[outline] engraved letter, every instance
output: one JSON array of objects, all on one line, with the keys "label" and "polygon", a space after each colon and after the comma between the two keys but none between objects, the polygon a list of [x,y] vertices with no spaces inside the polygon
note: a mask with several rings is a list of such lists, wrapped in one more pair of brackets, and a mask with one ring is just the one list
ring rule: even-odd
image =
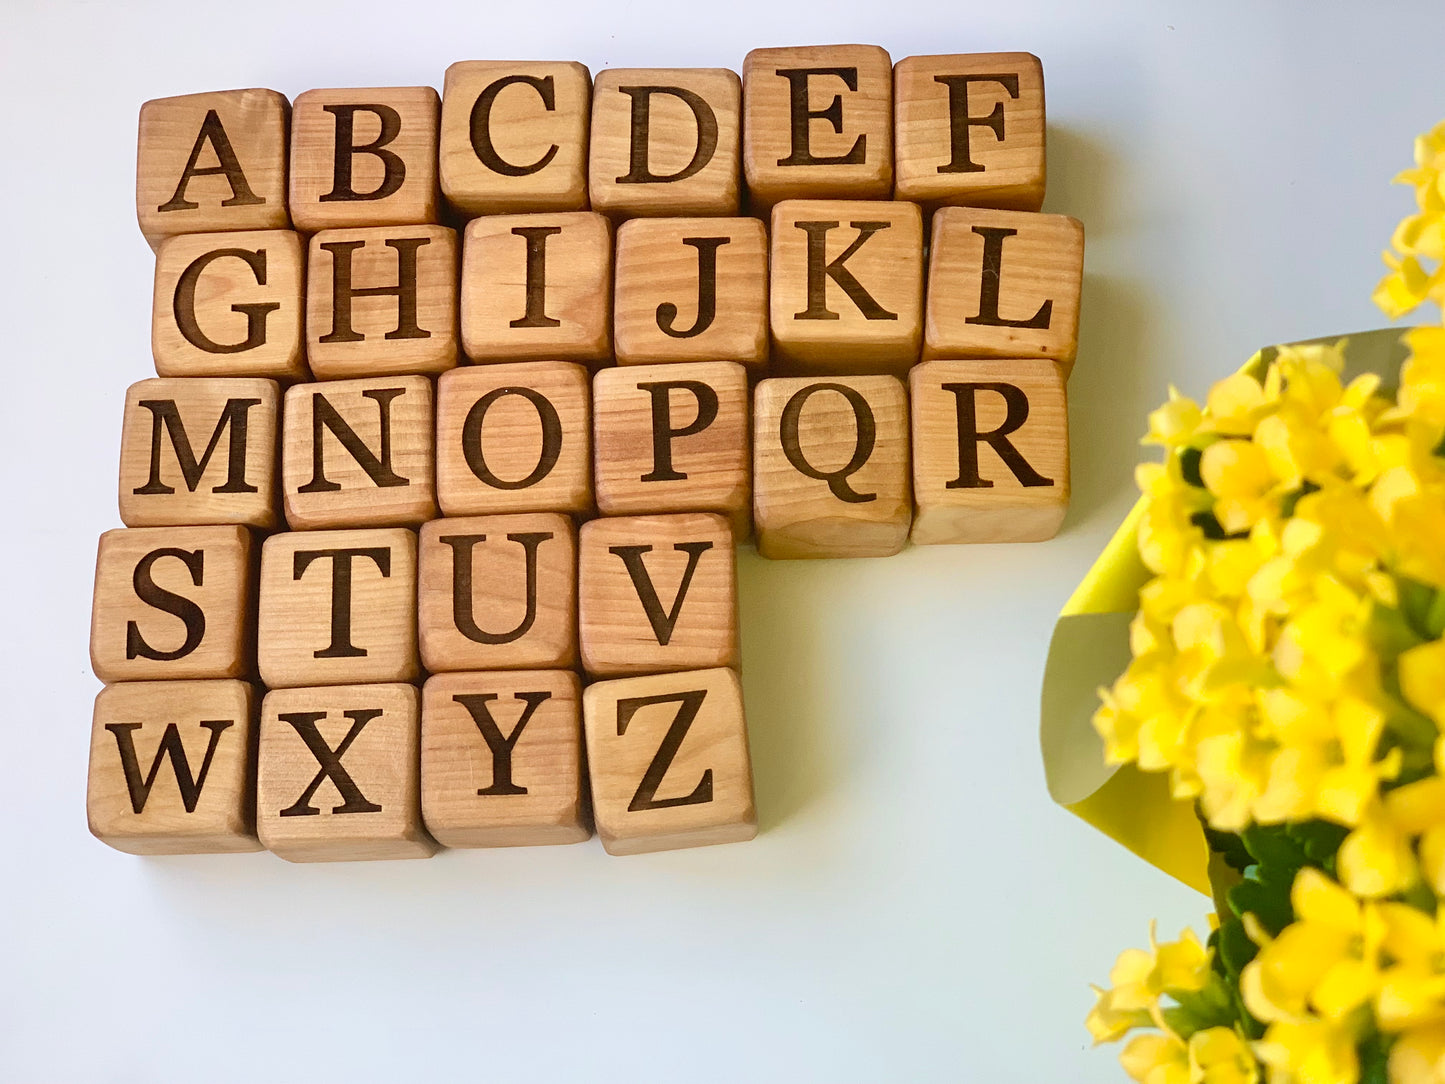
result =
[{"label": "engraved letter", "polygon": [[553,695],[548,691],[514,693],[514,699],[521,700],[525,705],[517,723],[509,735],[504,736],[491,714],[488,703],[499,698],[495,693],[454,695],[452,699],[467,709],[487,744],[492,755],[493,767],[491,786],[478,789],[477,794],[483,796],[528,794],[527,788],[514,783],[512,777],[512,754],[518,739],[538,707]]},{"label": "engraved letter", "polygon": [[496,645],[510,643],[524,636],[534,624],[537,610],[537,575],[538,549],[541,543],[554,537],[551,532],[508,533],[507,539],[523,546],[526,575],[525,601],[526,611],[519,623],[508,632],[492,633],[482,630],[475,620],[472,592],[473,550],[478,543],[486,542],[487,535],[451,535],[439,537],[438,542],[451,547],[453,554],[453,606],[455,627],[470,640],[481,644]]},{"label": "engraved letter", "polygon": [[[1024,488],[1053,486],[1054,482],[1038,473],[1007,438],[1025,423],[1029,414],[1028,398],[1020,387],[1006,383],[943,383],[942,388],[955,396],[958,428],[959,476],[947,482],[945,488],[990,488],[994,482],[980,477],[978,458],[978,443],[987,441]],[[978,391],[991,391],[1003,397],[1006,405],[1006,418],[997,428],[985,433],[980,433],[977,426],[976,395]]]},{"label": "engraved letter", "polygon": [[332,327],[330,332],[319,339],[319,343],[360,342],[366,337],[352,328],[352,299],[361,296],[396,296],[398,310],[397,327],[383,336],[387,340],[429,338],[432,333],[419,327],[417,320],[417,249],[430,244],[430,237],[386,239],[385,245],[398,253],[398,280],[395,286],[384,285],[359,288],[352,287],[352,255],[356,249],[363,247],[364,241],[344,241],[323,243],[320,247],[332,254]]},{"label": "engraved letter", "polygon": [[198,773],[193,776],[176,723],[167,724],[147,775],[142,780],[134,744],[133,732],[141,728],[142,723],[109,723],[104,727],[115,737],[133,812],[138,816],[143,812],[164,760],[169,757],[176,778],[184,809],[188,813],[194,812],[206,780],[222,732],[233,725],[233,721],[201,721],[198,726],[210,732],[209,742]]},{"label": "engraved letter", "polygon": [[[693,91],[673,86],[619,86],[618,91],[631,97],[631,124],[629,172],[616,178],[616,183],[659,183],[683,180],[696,174],[710,162],[716,150],[719,132],[715,113],[705,100]],[[650,104],[653,94],[664,94],[678,98],[691,110],[697,126],[697,140],[692,157],[684,167],[668,175],[654,174],[649,165],[650,131]]]},{"label": "engraved letter", "polygon": [[[558,463],[563,436],[560,418],[551,402],[535,389],[524,387],[501,387],[489,392],[474,403],[464,421],[462,432],[463,454],[470,469],[479,480],[495,489],[518,490],[527,488],[543,480]],[[504,480],[495,475],[485,462],[481,441],[481,432],[487,410],[498,400],[511,394],[525,399],[536,408],[541,428],[541,447],[537,465],[529,474],[517,480]]]},{"label": "engraved letter", "polygon": [[170,557],[181,560],[189,572],[194,585],[203,586],[204,550],[188,551],[176,548],[162,548],[147,553],[133,571],[133,589],[141,602],[181,618],[187,634],[180,647],[170,651],[158,650],[148,645],[135,621],[127,622],[126,659],[141,657],[159,661],[173,661],[184,657],[199,647],[207,625],[204,613],[197,603],[158,586],[152,577],[152,567],[160,559]]},{"label": "engraved letter", "polygon": [[505,176],[520,177],[538,172],[547,166],[558,153],[559,147],[553,143],[539,159],[529,165],[518,166],[508,162],[498,154],[491,139],[490,118],[492,107],[499,93],[512,84],[531,86],[536,90],[546,111],[555,111],[554,81],[552,76],[540,77],[516,74],[496,80],[484,89],[473,106],[470,116],[470,137],[472,146],[478,158],[488,169]]},{"label": "engraved letter", "polygon": [[245,339],[232,343],[219,343],[209,338],[200,328],[196,318],[195,297],[200,276],[211,263],[221,258],[237,258],[247,264],[255,276],[257,285],[267,285],[266,249],[252,250],[235,248],[212,250],[195,259],[179,277],[173,299],[173,312],[178,328],[186,340],[194,346],[209,353],[226,354],[241,352],[266,344],[266,316],[281,307],[281,302],[262,302],[231,305],[232,311],[244,314],[247,319],[247,333]]},{"label": "engraved letter", "polygon": [[692,792],[688,795],[659,799],[656,794],[706,696],[706,689],[618,700],[617,706],[617,733],[623,736],[629,723],[640,709],[657,704],[676,703],[679,708],[653,759],[650,763],[628,807],[628,812],[708,803],[713,799],[712,768],[706,769]]},{"label": "engraved letter", "polygon": [[352,559],[359,557],[374,561],[383,579],[389,577],[391,549],[387,547],[368,548],[296,551],[293,556],[293,580],[300,580],[308,567],[317,558],[330,559],[332,564],[331,619],[331,642],[327,648],[313,652],[314,658],[336,658],[363,657],[368,654],[367,649],[355,647],[351,642],[352,586]]},{"label": "engraved letter", "polygon": [[[405,163],[394,152],[384,149],[400,132],[400,116],[394,108],[380,104],[365,105],[327,105],[322,108],[335,116],[335,131],[333,185],[332,190],[319,196],[321,202],[380,200],[395,193],[405,180]],[[353,188],[353,162],[356,154],[371,153],[383,163],[384,175],[377,187],[370,192],[360,193]],[[370,112],[380,120],[380,132],[372,142],[359,146],[354,144],[354,124],[356,112]]]},{"label": "engraved letter", "polygon": [[[835,497],[849,503],[866,503],[877,499],[877,493],[864,494],[855,491],[847,480],[865,465],[871,456],[876,441],[876,422],[871,408],[863,395],[848,385],[832,383],[819,383],[806,386],[792,396],[782,411],[779,429],[781,443],[787,460],[804,476],[826,482]],[[846,399],[854,413],[857,435],[854,452],[847,464],[833,471],[823,471],[812,465],[805,456],[800,443],[800,421],[803,408],[811,395],[823,391],[837,392]]]},{"label": "engraved letter", "polygon": [[1004,239],[1019,232],[1010,228],[973,226],[972,232],[984,238],[979,314],[966,318],[965,323],[992,326],[1043,329],[1049,328],[1053,300],[1045,300],[1033,317],[1026,319],[1006,319],[999,316],[1002,252]]},{"label": "engraved letter", "polygon": [[[212,109],[207,112],[175,192],[171,199],[157,208],[157,212],[196,209],[199,205],[186,199],[185,195],[190,179],[197,176],[222,175],[226,177],[232,193],[231,197],[221,202],[221,207],[260,205],[266,202],[264,198],[256,196],[249,186],[237,157],[216,111]],[[204,147],[209,142],[217,159],[217,166],[198,168],[197,163]]]},{"label": "engraved letter", "polygon": [[845,266],[846,261],[876,232],[891,227],[889,222],[857,221],[849,223],[859,234],[839,256],[828,262],[826,254],[827,233],[841,224],[836,221],[796,221],[794,225],[808,234],[807,267],[807,309],[794,314],[794,319],[837,320],[840,315],[827,308],[826,279],[831,278],[842,289],[868,320],[897,320],[897,314],[884,309],[866,290]]},{"label": "engraved letter", "polygon": [[657,307],[656,318],[659,329],[672,338],[688,338],[696,336],[711,326],[716,314],[716,264],[718,248],[730,242],[728,237],[693,237],[681,239],[683,244],[695,247],[698,253],[699,281],[697,315],[693,325],[685,330],[675,327],[679,308],[671,302],[663,302]]},{"label": "engraved letter", "polygon": [[789,80],[791,152],[787,157],[777,160],[778,166],[860,164],[866,161],[866,135],[859,135],[849,151],[837,156],[817,156],[810,151],[810,121],[826,120],[837,134],[843,134],[841,94],[835,95],[830,105],[820,110],[810,110],[808,80],[814,76],[832,76],[842,81],[848,90],[857,92],[858,76],[857,67],[778,69],[775,73]]},{"label": "engraved letter", "polygon": [[260,399],[227,399],[202,456],[197,461],[174,400],[140,400],[138,406],[150,411],[153,419],[149,478],[146,484],[133,490],[137,495],[174,494],[176,489],[161,480],[161,452],[163,431],[168,437],[188,491],[195,492],[228,426],[230,434],[227,456],[227,477],[225,483],[212,488],[212,493],[257,493],[257,487],[245,481],[249,408],[261,403]]},{"label": "engraved letter", "polygon": [[934,81],[948,88],[950,128],[950,162],[937,168],[938,173],[964,173],[985,171],[985,167],[970,160],[969,131],[971,126],[986,127],[992,130],[997,141],[1001,141],[1005,138],[1003,102],[996,102],[993,111],[987,117],[975,117],[968,114],[967,96],[969,83],[988,82],[1000,84],[1013,100],[1019,97],[1018,78],[1016,74],[936,75]]},{"label": "engraved letter", "polygon": [[383,714],[382,708],[344,711],[343,715],[352,721],[351,728],[333,751],[318,730],[317,723],[326,716],[327,712],[280,713],[279,719],[291,725],[303,740],[320,766],[317,774],[294,804],[278,812],[280,817],[320,815],[320,809],[309,804],[322,782],[330,778],[343,802],[330,811],[339,814],[383,811],[383,807],[368,801],[343,765],[341,759],[365,726],[373,719]]},{"label": "engraved letter", "polygon": [[643,560],[643,555],[654,548],[649,545],[623,545],[609,547],[609,551],[619,557],[626,567],[659,645],[667,646],[673,633],[688,589],[702,554],[714,547],[711,540],[674,544],[674,550],[688,554],[688,561],[670,610],[664,613],[654,585]]}]

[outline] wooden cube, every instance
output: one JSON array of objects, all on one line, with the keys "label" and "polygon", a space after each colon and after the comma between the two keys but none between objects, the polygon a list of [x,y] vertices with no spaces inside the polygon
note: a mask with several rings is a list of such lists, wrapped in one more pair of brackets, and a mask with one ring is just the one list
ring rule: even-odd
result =
[{"label": "wooden cube", "polygon": [[768,361],[768,243],[765,223],[755,218],[632,219],[617,230],[614,293],[614,347],[618,365],[728,359],[760,372]]},{"label": "wooden cube", "polygon": [[589,189],[592,209],[616,216],[737,215],[740,205],[741,84],[737,74],[727,69],[605,69],[597,75],[593,92],[590,140]]},{"label": "wooden cube", "polygon": [[910,373],[914,493],[916,509],[911,538],[917,544],[1040,541],[1055,536],[1068,509],[1070,488],[1067,400],[1062,372],[1056,363],[1038,359],[925,362]]},{"label": "wooden cube", "polygon": [[768,558],[876,557],[894,555],[905,546],[911,522],[908,405],[904,384],[893,376],[865,376],[829,378],[772,378],[758,383],[754,397],[754,524],[759,554]]},{"label": "wooden cube", "polygon": [[175,679],[237,678],[253,673],[251,533],[244,527],[231,525],[113,529],[100,536],[96,569],[90,648],[93,673],[104,682]]},{"label": "wooden cube", "polygon": [[164,238],[184,233],[284,229],[290,225],[287,207],[287,148],[290,105],[284,96],[272,90],[248,89],[160,98],[144,103],[140,109],[137,166],[136,202],[140,229],[154,249]]},{"label": "wooden cube", "polygon": [[321,231],[311,238],[307,272],[307,357],[313,374],[320,380],[396,374],[437,373],[455,366],[458,357],[457,304],[458,245],[455,231],[435,224]]},{"label": "wooden cube", "polygon": [[524,215],[499,215],[473,219],[465,229],[460,296],[462,346],[468,358],[478,362],[548,360],[603,362],[611,359],[612,229],[605,215],[589,212]]},{"label": "wooden cube", "polygon": [[453,208],[467,216],[496,214],[587,210],[587,170],[591,77],[586,66],[573,62],[461,61],[446,70],[441,115],[440,170],[442,191]]},{"label": "wooden cube", "polygon": [[839,373],[904,373],[917,361],[922,338],[923,288],[923,241],[921,212],[915,203],[799,201],[782,202],[773,208],[770,301],[771,332],[774,355],[781,366],[796,372]]},{"label": "wooden cube", "polygon": [[140,381],[127,390],[122,431],[119,479],[119,517],[129,527],[235,523],[268,530],[277,524],[276,470],[280,393],[274,380],[239,378],[160,378]]},{"label": "wooden cube", "polygon": [[416,624],[416,536],[411,530],[391,528],[343,531],[308,531],[272,535],[262,546],[257,650],[260,676],[269,688],[415,680],[418,674]]},{"label": "wooden cube", "polygon": [[438,848],[424,829],[420,814],[419,745],[419,690],[410,684],[376,684],[271,690],[262,704],[257,781],[257,825],[261,842],[276,855],[293,862],[427,858]]},{"label": "wooden cube", "polygon": [[561,362],[535,362],[466,367],[446,372],[438,379],[436,481],[438,500],[444,515],[488,514],[555,510],[580,515],[592,510],[590,379],[583,365]]},{"label": "wooden cube", "polygon": [[735,362],[715,362],[605,368],[594,376],[595,482],[598,507],[604,515],[705,511],[727,515],[738,538],[747,536],[751,519],[750,394],[747,370]]},{"label": "wooden cube", "polygon": [[746,182],[753,205],[762,211],[783,199],[890,199],[893,185],[892,115],[892,64],[884,49],[863,44],[808,47],[755,49],[746,56],[743,74],[743,159]]},{"label": "wooden cube", "polygon": [[727,519],[712,513],[686,513],[673,515],[603,518],[584,523],[579,533],[579,629],[583,666],[596,677],[738,665],[737,590],[733,538]]},{"label": "wooden cube", "polygon": [[421,776],[423,818],[429,832],[442,845],[456,847],[488,847],[566,844],[584,841],[592,832],[585,794],[581,723],[581,685],[576,673],[566,670],[436,674],[425,683],[422,701]]},{"label": "wooden cube", "polygon": [[87,815],[91,833],[111,847],[133,854],[229,853],[261,850],[255,831],[253,741],[254,730],[253,687],[240,680],[128,682],[104,687],[95,700],[87,790]]},{"label": "wooden cube", "polygon": [[328,89],[307,91],[295,99],[292,125],[289,194],[291,214],[297,229],[309,232],[332,228],[437,223],[439,206],[437,168],[440,98],[432,87]]},{"label": "wooden cube", "polygon": [[979,54],[911,56],[899,61],[894,70],[895,126],[895,198],[933,205],[950,204],[1038,211],[1045,195],[1045,116],[1042,68],[1038,58],[1028,53],[987,53]]},{"label": "wooden cube", "polygon": [[431,382],[425,376],[392,376],[296,385],[284,397],[282,469],[285,516],[295,530],[357,526],[416,525],[436,516]]},{"label": "wooden cube", "polygon": [[184,234],[164,240],[158,247],[154,283],[151,339],[156,371],[161,377],[248,376],[295,380],[308,378],[303,352],[303,250],[300,236],[290,231]]},{"label": "wooden cube", "polygon": [[740,682],[732,669],[705,670],[594,682],[584,693],[584,724],[594,817],[599,837],[609,854],[622,855],[749,840],[757,834],[751,767]]},{"label": "wooden cube", "polygon": [[558,669],[575,666],[577,657],[575,526],[567,515],[556,513],[524,514],[440,519],[425,524],[420,531],[419,568],[419,637],[423,665],[430,671],[529,669]]},{"label": "wooden cube", "polygon": [[924,360],[956,358],[1044,358],[1062,363],[1066,376],[1076,355],[1084,243],[1083,225],[1072,217],[1003,210],[945,207],[933,219],[923,351]]}]

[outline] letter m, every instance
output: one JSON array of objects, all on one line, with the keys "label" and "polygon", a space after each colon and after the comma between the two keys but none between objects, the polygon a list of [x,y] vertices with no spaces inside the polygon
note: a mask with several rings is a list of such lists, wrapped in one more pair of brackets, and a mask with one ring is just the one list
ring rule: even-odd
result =
[{"label": "letter m", "polygon": [[133,812],[138,816],[143,812],[164,760],[169,756],[185,811],[193,814],[200,797],[222,732],[234,725],[232,720],[199,722],[199,727],[210,731],[210,738],[199,771],[193,774],[176,723],[167,724],[147,774],[142,778],[132,733],[143,725],[139,723],[109,723],[104,728],[115,736]]},{"label": "letter m", "polygon": [[217,493],[257,493],[257,487],[247,483],[245,475],[249,409],[262,401],[257,398],[235,398],[227,400],[201,457],[197,459],[174,400],[142,400],[137,404],[152,414],[149,480],[132,492],[142,495],[175,493],[175,488],[163,481],[161,471],[163,435],[168,438],[188,491],[195,492],[225,433],[229,430],[226,482],[211,491]]}]

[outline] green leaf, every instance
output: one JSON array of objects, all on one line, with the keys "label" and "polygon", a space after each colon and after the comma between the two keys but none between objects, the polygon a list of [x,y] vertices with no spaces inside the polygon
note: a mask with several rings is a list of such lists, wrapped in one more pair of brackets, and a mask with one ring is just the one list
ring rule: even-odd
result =
[{"label": "green leaf", "polygon": [[1226,897],[1233,912],[1242,919],[1245,914],[1253,914],[1271,936],[1277,936],[1294,918],[1289,892],[1293,882],[1293,873],[1275,873],[1267,867],[1256,866],[1247,871],[1243,881],[1229,890]]},{"label": "green leaf", "polygon": [[1310,862],[1303,841],[1291,834],[1291,825],[1251,825],[1241,833],[1241,842],[1258,864],[1272,869],[1294,871]]},{"label": "green leaf", "polygon": [[1213,829],[1201,818],[1201,823],[1209,849],[1214,853],[1219,854],[1230,868],[1241,873],[1249,866],[1255,863],[1256,859],[1252,856],[1239,835]]},{"label": "green leaf", "polygon": [[1422,639],[1430,639],[1437,638],[1439,634],[1430,632],[1429,616],[1441,593],[1428,585],[1408,577],[1396,577],[1396,588],[1399,604],[1399,611],[1411,629]]},{"label": "green leaf", "polygon": [[1358,1051],[1360,1066],[1359,1084],[1389,1084],[1388,1064],[1389,1056],[1389,1041],[1383,1036],[1376,1032],[1359,1044]]},{"label": "green leaf", "polygon": [[1240,971],[1257,955],[1257,947],[1248,937],[1241,922],[1236,917],[1223,922],[1215,934],[1211,936],[1211,943],[1217,950],[1217,958],[1224,970],[1224,974],[1232,986],[1238,986]]},{"label": "green leaf", "polygon": [[1179,454],[1179,459],[1182,478],[1188,484],[1197,488],[1205,488],[1200,469],[1203,453],[1201,449],[1193,447],[1184,447]]},{"label": "green leaf", "polygon": [[1333,876],[1335,860],[1340,847],[1349,833],[1348,828],[1322,820],[1314,820],[1288,826],[1289,834],[1302,848],[1308,860],[1307,864],[1321,868]]}]

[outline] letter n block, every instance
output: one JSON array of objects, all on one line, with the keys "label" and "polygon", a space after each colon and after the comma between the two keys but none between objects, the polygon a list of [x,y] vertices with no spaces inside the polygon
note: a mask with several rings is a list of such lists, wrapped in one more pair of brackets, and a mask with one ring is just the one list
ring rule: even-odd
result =
[{"label": "letter n block", "polygon": [[749,840],[757,834],[751,767],[740,682],[734,670],[724,668],[600,681],[589,686],[584,695],[584,720],[594,816],[599,837],[609,854],[622,855]]}]

